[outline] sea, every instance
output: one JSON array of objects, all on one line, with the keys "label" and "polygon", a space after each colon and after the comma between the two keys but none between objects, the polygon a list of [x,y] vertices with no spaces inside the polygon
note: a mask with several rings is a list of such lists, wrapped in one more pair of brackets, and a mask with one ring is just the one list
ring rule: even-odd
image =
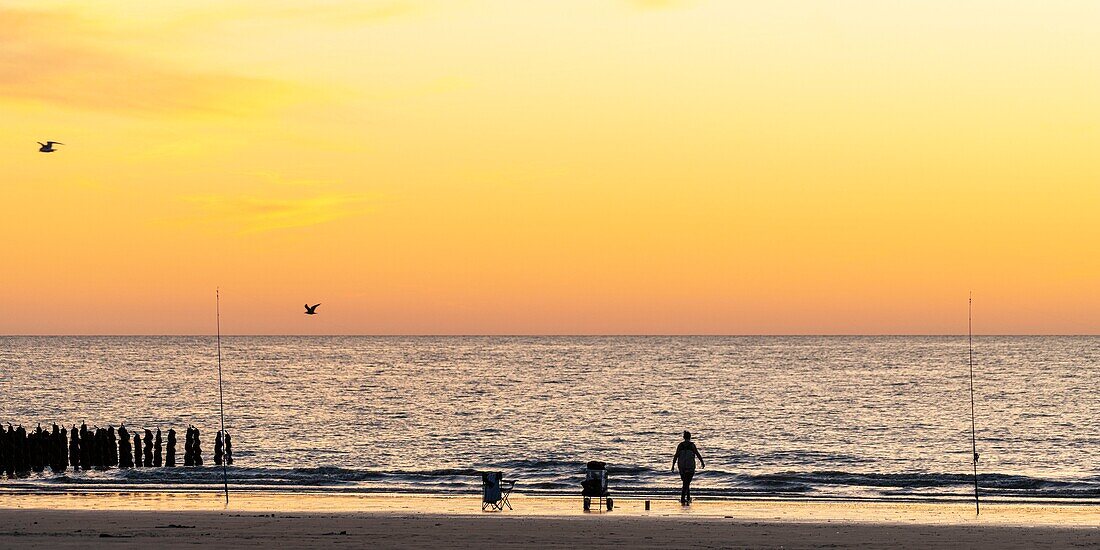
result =
[{"label": "sea", "polygon": [[[220,490],[225,473],[232,490],[379,493],[477,494],[483,471],[502,471],[525,494],[577,495],[587,461],[606,462],[612,495],[678,495],[680,480],[671,469],[673,452],[688,429],[706,462],[693,481],[693,494],[703,498],[960,500],[973,499],[971,379],[967,336],[581,337],[356,337],[233,336],[221,338],[225,426],[233,435],[235,464],[225,472],[212,464],[214,434],[219,428],[219,370],[215,337],[160,337],[0,337],[0,422],[26,426],[79,425],[177,430],[182,454],[183,431],[192,424],[202,432],[205,466],[33,474],[9,479],[0,474],[0,491],[169,491]],[[979,453],[978,486],[984,500],[1100,502],[1100,336],[979,336],[973,340],[974,439]]]}]

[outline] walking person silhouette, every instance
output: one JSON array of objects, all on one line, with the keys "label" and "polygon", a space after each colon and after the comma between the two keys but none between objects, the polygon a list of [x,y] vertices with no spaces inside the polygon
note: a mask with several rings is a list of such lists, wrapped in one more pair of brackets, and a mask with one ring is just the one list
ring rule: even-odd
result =
[{"label": "walking person silhouette", "polygon": [[696,446],[691,440],[691,435],[689,431],[683,431],[683,440],[677,447],[676,452],[673,458],[672,471],[675,471],[679,467],[682,486],[680,501],[682,505],[690,505],[691,501],[690,490],[690,484],[695,472],[695,461],[696,457],[699,459],[700,467],[705,469],[705,463]]}]

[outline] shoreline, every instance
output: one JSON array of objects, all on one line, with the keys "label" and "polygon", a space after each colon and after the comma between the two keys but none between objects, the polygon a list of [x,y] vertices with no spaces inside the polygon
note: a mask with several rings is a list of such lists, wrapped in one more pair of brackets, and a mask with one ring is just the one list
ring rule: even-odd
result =
[{"label": "shoreline", "polygon": [[[693,492],[696,501],[717,502],[829,503],[836,504],[884,504],[973,505],[973,496],[957,495],[929,496],[922,495],[866,496],[788,494],[781,493],[767,494],[750,493],[728,494],[714,493],[702,490]],[[223,495],[222,487],[212,485],[99,484],[71,486],[0,486],[0,504],[5,495],[20,496],[154,494],[177,495]],[[446,491],[436,491],[412,489],[342,488],[319,487],[314,485],[263,485],[229,486],[231,495],[309,495],[319,497],[394,497],[417,498],[475,498],[477,489]],[[1094,507],[1100,510],[1100,497],[1023,497],[992,495],[981,495],[981,505],[1017,505],[1040,506]],[[619,500],[677,500],[678,490],[654,492],[624,490],[612,492],[612,498]],[[565,499],[577,497],[578,491],[525,490],[513,492],[513,497],[540,499]]]},{"label": "shoreline", "polygon": [[[874,496],[755,494],[742,494],[734,495],[700,492],[693,497],[704,502],[752,503],[891,504],[914,504],[971,506],[974,502],[974,496]],[[474,491],[435,492],[416,489],[377,489],[373,488],[335,489],[310,485],[246,486],[230,486],[230,495],[299,495],[343,497],[470,498],[477,497]],[[115,495],[163,494],[168,495],[223,495],[222,489],[191,485],[167,486],[120,485],[111,485],[71,487],[0,487],[0,501],[4,496]],[[981,505],[1006,505],[1096,507],[1100,511],[1100,497],[1022,497],[982,495]],[[669,491],[657,493],[623,491],[612,493],[612,498],[624,500],[677,500],[680,492]],[[557,499],[579,497],[577,492],[517,492],[512,497]]]},{"label": "shoreline", "polygon": [[[418,515],[547,517],[568,518],[599,516],[624,517],[716,518],[746,520],[780,520],[789,522],[826,521],[943,525],[988,525],[1100,527],[1100,507],[1086,503],[1053,503],[981,502],[981,515],[975,516],[973,502],[921,502],[749,498],[739,499],[697,497],[692,506],[682,507],[675,498],[658,498],[611,494],[615,501],[614,512],[582,512],[580,496],[553,496],[512,494],[513,509],[498,513],[481,512],[479,494],[339,493],[292,491],[230,492],[230,504],[226,506],[221,491],[131,491],[28,493],[0,492],[0,511],[35,510],[64,511],[130,511],[227,513],[238,512],[323,512],[358,514],[414,514]],[[652,508],[645,511],[646,499]]]},{"label": "shoreline", "polygon": [[681,507],[675,500],[651,500],[651,511],[644,510],[644,500],[619,498],[613,512],[582,512],[580,497],[533,497],[517,495],[512,499],[514,511],[481,512],[479,496],[342,495],[234,493],[227,508],[220,493],[163,493],[135,492],[110,494],[20,495],[0,494],[0,548],[74,548],[101,547],[106,543],[137,548],[213,547],[256,548],[278,545],[295,548],[366,547],[391,548],[490,547],[687,547],[817,548],[857,546],[867,548],[1012,548],[1100,546],[1100,507],[990,504],[976,517],[972,505],[942,504],[779,502],[697,500],[692,507]]}]

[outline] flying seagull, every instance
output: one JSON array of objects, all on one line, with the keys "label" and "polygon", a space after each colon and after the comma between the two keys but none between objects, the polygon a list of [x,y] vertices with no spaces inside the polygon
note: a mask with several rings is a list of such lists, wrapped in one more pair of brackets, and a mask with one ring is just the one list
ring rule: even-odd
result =
[{"label": "flying seagull", "polygon": [[322,304],[318,304],[311,306],[307,304],[304,306],[306,310],[304,313],[308,315],[315,315],[316,313],[316,308]]},{"label": "flying seagull", "polygon": [[57,150],[52,146],[57,145],[65,145],[59,142],[53,141],[48,141],[44,143],[38,142],[41,147],[39,148],[39,152],[48,153],[54,152]]}]

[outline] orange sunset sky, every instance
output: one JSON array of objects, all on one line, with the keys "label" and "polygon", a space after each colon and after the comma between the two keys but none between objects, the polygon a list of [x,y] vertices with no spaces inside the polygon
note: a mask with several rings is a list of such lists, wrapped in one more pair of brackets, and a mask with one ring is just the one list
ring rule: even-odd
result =
[{"label": "orange sunset sky", "polygon": [[[1100,2],[907,1],[413,0],[295,2],[276,0],[105,1],[7,1],[0,8],[0,226],[4,257],[0,265],[0,334],[212,334],[215,286],[221,286],[224,332],[244,334],[608,334],[965,333],[967,291],[974,290],[977,333],[1098,333],[1100,325]],[[64,141],[55,154],[38,154],[36,141]],[[301,315],[304,302],[323,304],[314,318]]]}]

